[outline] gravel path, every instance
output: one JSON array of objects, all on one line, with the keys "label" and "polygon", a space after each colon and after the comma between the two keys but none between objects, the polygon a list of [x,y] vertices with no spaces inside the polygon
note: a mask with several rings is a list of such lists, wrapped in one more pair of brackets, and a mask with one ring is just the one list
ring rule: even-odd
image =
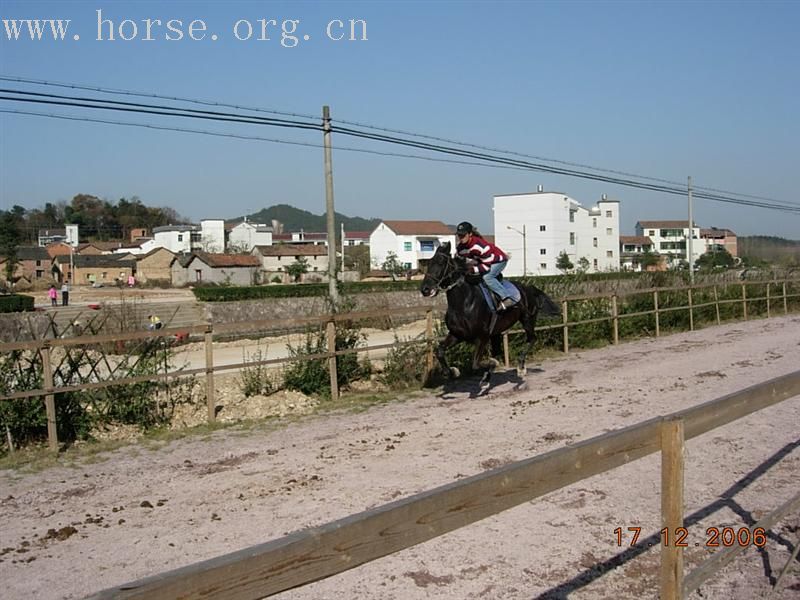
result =
[{"label": "gravel path", "polygon": [[[101,589],[260,543],[299,529],[317,525],[480,472],[696,404],[799,369],[800,317],[791,316],[733,324],[582,352],[528,366],[527,389],[515,390],[512,383],[501,383],[485,397],[472,397],[474,381],[363,411],[310,417],[278,427],[221,431],[159,446],[131,445],[78,466],[53,468],[36,474],[0,473],[0,572],[5,598],[76,598]],[[642,527],[642,538],[659,532],[660,455],[656,454],[568,487],[462,529],[331,578],[278,596],[302,600],[370,598],[385,600],[500,598],[640,599],[657,597],[658,547],[631,553],[627,527]],[[705,533],[708,527],[739,527],[775,508],[800,489],[800,396],[687,442],[686,514],[691,516],[686,571],[710,554]],[[762,596],[800,539],[800,515],[792,514],[774,528],[764,551],[748,550],[692,598],[746,600]],[[800,564],[796,563],[776,599],[800,597]],[[626,532],[618,546],[614,530]]]}]

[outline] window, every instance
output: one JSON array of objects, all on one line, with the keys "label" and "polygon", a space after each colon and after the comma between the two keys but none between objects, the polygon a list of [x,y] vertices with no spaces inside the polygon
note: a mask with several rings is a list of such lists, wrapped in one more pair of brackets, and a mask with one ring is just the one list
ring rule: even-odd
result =
[{"label": "window", "polygon": [[412,242],[404,242],[404,251],[408,252],[412,251]]},{"label": "window", "polygon": [[434,250],[434,242],[431,240],[427,240],[425,241],[420,241],[420,247],[421,251],[426,252],[433,252]]},{"label": "window", "polygon": [[613,258],[613,252],[612,250],[608,250],[606,254],[607,257],[609,258]]},{"label": "window", "polygon": [[655,236],[655,230],[649,230],[648,232],[648,236]]},{"label": "window", "polygon": [[607,218],[611,218],[612,216],[612,212],[611,210],[607,210],[605,215]]},{"label": "window", "polygon": [[102,280],[106,280],[107,278],[107,272],[101,272],[101,278]]},{"label": "window", "polygon": [[198,243],[202,241],[202,234],[198,232],[193,232],[191,233],[190,234],[190,241],[192,242],[196,242]]},{"label": "window", "polygon": [[35,266],[41,266],[41,260],[36,260],[35,262]]},{"label": "window", "polygon": [[547,263],[540,263],[540,269],[543,270],[547,270]]},{"label": "window", "polygon": [[598,267],[598,261],[597,259],[593,259],[593,267],[596,271]]},{"label": "window", "polygon": [[540,225],[540,229],[539,227],[540,232],[542,232],[546,231],[546,225]]},{"label": "window", "polygon": [[411,269],[411,263],[407,263],[409,262],[405,263],[404,262],[403,267],[406,269]]},{"label": "window", "polygon": [[177,239],[178,242],[182,242],[183,240],[183,236],[182,234],[178,234]]},{"label": "window", "polygon": [[198,281],[202,281],[202,270],[200,269],[196,269],[195,272],[195,280]]},{"label": "window", "polygon": [[570,245],[575,245],[576,241],[576,239],[575,232],[570,232],[570,234],[569,241]]},{"label": "window", "polygon": [[574,222],[575,220],[575,211],[570,211],[569,222]]},{"label": "window", "polygon": [[540,249],[540,255],[546,255],[546,250],[547,249],[544,248]]},{"label": "window", "polygon": [[36,270],[36,275],[34,276],[38,279],[40,279],[43,277],[44,271],[42,270]]},{"label": "window", "polygon": [[598,240],[597,238],[593,238],[593,245],[594,247],[598,247]]},{"label": "window", "polygon": [[607,228],[606,231],[607,235],[613,235],[613,229],[611,228]]},{"label": "window", "polygon": [[593,218],[593,228],[596,228],[597,226],[597,218]]}]

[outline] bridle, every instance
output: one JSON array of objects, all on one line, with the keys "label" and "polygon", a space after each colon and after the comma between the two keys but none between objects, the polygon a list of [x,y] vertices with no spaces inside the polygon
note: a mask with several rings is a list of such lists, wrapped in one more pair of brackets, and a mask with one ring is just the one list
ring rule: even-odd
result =
[{"label": "bridle", "polygon": [[[446,258],[446,264],[443,273],[435,283],[436,288],[444,291],[448,291],[464,281],[464,274],[461,272],[455,259],[448,256]],[[454,275],[458,275],[452,283],[447,283]]]}]

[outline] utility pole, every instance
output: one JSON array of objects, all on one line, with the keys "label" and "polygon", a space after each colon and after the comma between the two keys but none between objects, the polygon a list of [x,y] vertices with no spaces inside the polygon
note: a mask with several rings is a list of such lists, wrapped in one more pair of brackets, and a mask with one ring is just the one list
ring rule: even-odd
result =
[{"label": "utility pole", "polygon": [[527,256],[526,233],[526,226],[527,225],[523,224],[521,232],[515,228],[511,226],[507,226],[507,230],[508,229],[520,234],[522,236],[523,246],[523,276],[527,276]]},{"label": "utility pole", "polygon": [[336,285],[336,262],[335,255],[336,251],[335,238],[334,198],[332,165],[330,111],[329,106],[323,105],[323,129],[324,163],[326,199],[328,253],[329,267],[328,271],[329,279],[329,294],[334,307],[338,307],[338,291]]},{"label": "utility pole", "polygon": [[345,260],[345,231],[344,224],[342,221],[341,226],[341,250],[342,258],[341,267],[342,279],[344,282]]},{"label": "utility pole", "polygon": [[694,282],[694,270],[693,247],[693,218],[692,195],[692,179],[690,175],[688,178],[688,209],[689,231],[688,243],[687,245],[690,282],[692,285]]}]

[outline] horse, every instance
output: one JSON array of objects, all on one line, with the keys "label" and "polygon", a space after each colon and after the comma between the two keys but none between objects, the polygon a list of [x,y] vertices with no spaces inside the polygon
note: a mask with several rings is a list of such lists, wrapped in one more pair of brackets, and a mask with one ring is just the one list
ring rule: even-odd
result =
[{"label": "horse", "polygon": [[[492,354],[498,355],[500,350],[501,334],[518,322],[523,326],[526,336],[527,346],[520,355],[517,370],[518,376],[523,377],[525,373],[525,361],[535,342],[535,323],[540,312],[546,316],[560,316],[560,310],[553,300],[535,286],[510,282],[519,290],[521,298],[519,302],[506,310],[497,312],[490,307],[476,277],[471,276],[465,258],[451,256],[451,246],[448,241],[439,246],[428,264],[427,272],[420,286],[420,293],[426,297],[432,297],[444,290],[447,296],[447,309],[444,320],[449,333],[436,349],[436,356],[446,376],[451,379],[460,375],[457,368],[448,366],[445,354],[447,349],[460,342],[471,343],[475,345],[472,367],[477,371],[482,368],[481,358],[487,345],[491,340]],[[486,369],[480,381],[481,392],[488,390],[493,372],[499,362],[490,356]]]}]

